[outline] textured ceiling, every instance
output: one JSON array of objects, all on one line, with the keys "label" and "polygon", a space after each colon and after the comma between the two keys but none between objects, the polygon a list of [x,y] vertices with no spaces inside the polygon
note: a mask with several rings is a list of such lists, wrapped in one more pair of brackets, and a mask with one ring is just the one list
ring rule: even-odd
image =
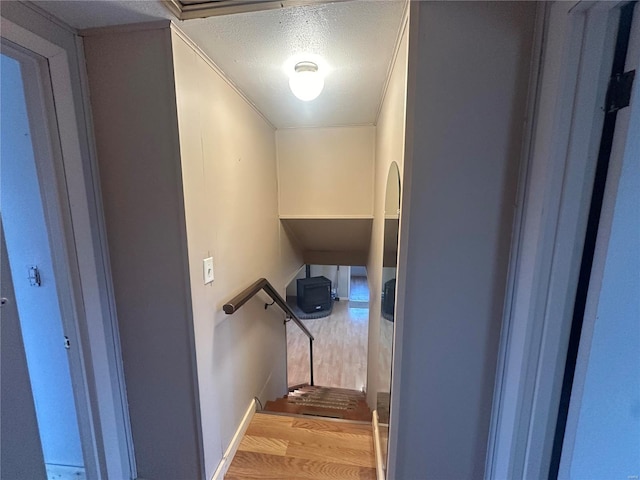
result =
[{"label": "textured ceiling", "polygon": [[101,0],[40,0],[31,2],[35,4],[76,29],[83,29],[116,25],[147,22],[165,19],[174,20],[174,16],[161,2],[154,0],[105,1]]},{"label": "textured ceiling", "polygon": [[[401,21],[403,3],[392,1],[352,1],[338,3],[296,7],[183,22],[181,27],[214,61],[278,128],[298,126],[320,126],[374,123]],[[293,69],[291,58],[316,60],[321,70],[326,72],[324,90],[316,100],[304,102],[294,97],[289,90],[286,67]]]},{"label": "textured ceiling", "polygon": [[[303,6],[175,22],[219,67],[277,128],[369,124],[375,121],[402,18],[405,2],[398,0],[356,0]],[[175,20],[163,5],[155,1],[39,1],[38,5],[77,29],[157,20],[164,18]],[[324,91],[315,101],[303,102],[294,97],[289,90],[287,71],[295,62],[306,59],[315,61],[326,74]]]}]

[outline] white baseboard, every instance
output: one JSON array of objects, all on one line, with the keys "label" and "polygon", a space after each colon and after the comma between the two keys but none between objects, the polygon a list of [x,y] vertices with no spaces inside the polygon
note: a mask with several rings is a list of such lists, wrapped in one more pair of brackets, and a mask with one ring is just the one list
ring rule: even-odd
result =
[{"label": "white baseboard", "polygon": [[212,480],[223,480],[226,473],[245,433],[250,423],[252,418],[256,411],[257,403],[255,399],[252,399],[250,404],[224,455],[221,460],[215,472],[212,477]]},{"label": "white baseboard", "polygon": [[377,480],[385,480],[385,473],[381,447],[379,427],[379,420],[377,410],[374,410],[372,413],[373,436],[376,464],[376,474]]}]

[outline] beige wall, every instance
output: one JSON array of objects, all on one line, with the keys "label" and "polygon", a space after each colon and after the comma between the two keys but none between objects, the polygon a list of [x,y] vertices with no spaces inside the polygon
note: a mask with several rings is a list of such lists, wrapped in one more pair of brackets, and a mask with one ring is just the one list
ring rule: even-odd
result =
[{"label": "beige wall", "polygon": [[[168,26],[142,30],[97,31],[86,37],[87,59],[111,261],[135,451],[139,477],[166,480],[211,478],[254,395],[264,402],[286,393],[286,339],[282,313],[275,308],[264,311],[265,296],[254,298],[232,316],[224,315],[222,305],[261,276],[268,278],[281,294],[302,263],[278,220],[275,131],[190,44]],[[211,255],[214,260],[215,282],[204,286],[202,260]]]},{"label": "beige wall", "polygon": [[[378,361],[380,334],[380,322],[382,279],[383,271],[382,266],[384,242],[384,223],[387,180],[392,161],[397,163],[401,178],[403,170],[405,125],[408,37],[408,27],[405,19],[403,30],[394,64],[378,120],[376,133],[374,217],[367,269],[370,292],[370,304],[368,350],[367,399],[371,406],[375,406],[378,387]],[[388,386],[384,389],[388,392]]]},{"label": "beige wall", "polygon": [[278,161],[279,209],[281,216],[301,216],[305,217],[326,216],[332,217],[349,216],[371,216],[373,209],[373,183],[374,173],[375,127],[371,126],[287,129],[276,131],[276,137]]},{"label": "beige wall", "polygon": [[183,478],[203,478],[204,472],[191,302],[189,291],[188,265],[173,70],[169,28],[127,32],[104,32],[84,39],[111,268],[138,477],[160,480]]},{"label": "beige wall", "polygon": [[[223,314],[222,305],[258,278],[265,277],[283,294],[287,283],[301,265],[302,259],[296,254],[283,231],[278,218],[275,135],[273,129],[188,42],[174,31],[172,38],[181,151],[192,302],[207,477],[212,475],[252,398],[257,395],[263,402],[283,395],[286,391],[286,342],[282,311],[276,308],[264,311],[262,299],[253,299],[232,316]],[[209,256],[213,256],[215,276],[213,284],[203,285],[202,260]]]}]

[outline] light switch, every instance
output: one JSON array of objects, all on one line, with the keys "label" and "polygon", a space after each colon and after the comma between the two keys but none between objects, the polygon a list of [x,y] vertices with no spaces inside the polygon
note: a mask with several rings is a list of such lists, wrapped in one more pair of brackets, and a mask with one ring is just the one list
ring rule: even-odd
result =
[{"label": "light switch", "polygon": [[205,285],[213,282],[214,280],[213,258],[210,257],[203,260],[203,271],[204,283]]}]

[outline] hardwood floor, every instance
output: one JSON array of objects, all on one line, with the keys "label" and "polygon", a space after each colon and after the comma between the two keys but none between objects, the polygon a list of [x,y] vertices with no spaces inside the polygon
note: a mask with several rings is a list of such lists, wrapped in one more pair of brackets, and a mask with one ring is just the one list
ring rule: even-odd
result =
[{"label": "hardwood floor", "polygon": [[350,285],[349,300],[352,302],[364,302],[368,304],[369,300],[369,292],[367,278],[362,276],[352,276],[350,279]]},{"label": "hardwood floor", "polygon": [[226,480],[267,479],[306,479],[323,480],[376,479],[376,474],[371,425],[319,419],[284,416],[256,413],[253,418],[225,477]]},{"label": "hardwood floor", "polygon": [[[311,320],[301,320],[315,337],[314,348],[314,372],[316,385],[357,390],[361,390],[366,383],[368,323],[369,312],[367,308],[349,308],[349,303],[346,299],[334,303],[333,312],[329,317]],[[287,326],[288,386],[298,385],[309,382],[309,341],[294,323],[288,322]]]},{"label": "hardwood floor", "polygon": [[272,401],[267,401],[264,408],[265,411],[288,414],[309,415],[317,417],[340,419],[370,422],[372,418],[372,414],[364,393],[360,391],[306,385],[290,391],[287,395]]}]

